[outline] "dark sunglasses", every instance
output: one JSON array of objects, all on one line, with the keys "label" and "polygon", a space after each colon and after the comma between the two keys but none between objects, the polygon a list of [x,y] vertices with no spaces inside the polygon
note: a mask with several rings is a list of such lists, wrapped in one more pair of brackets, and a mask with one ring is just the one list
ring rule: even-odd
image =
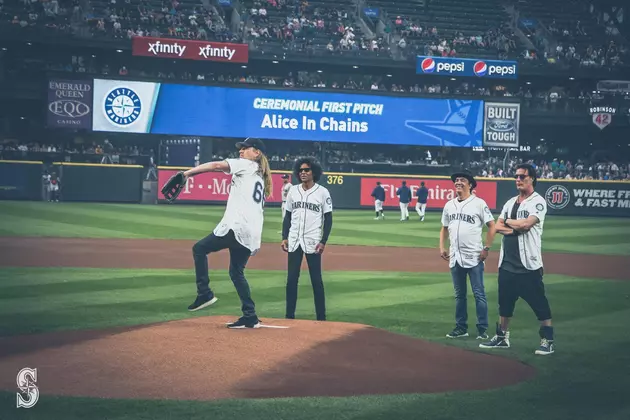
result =
[{"label": "dark sunglasses", "polygon": [[299,173],[305,172],[307,173],[311,171],[311,168],[300,168],[299,171]]},{"label": "dark sunglasses", "polygon": [[516,176],[515,174],[515,179],[518,179],[523,180],[527,178],[529,176],[527,175],[517,174]]}]

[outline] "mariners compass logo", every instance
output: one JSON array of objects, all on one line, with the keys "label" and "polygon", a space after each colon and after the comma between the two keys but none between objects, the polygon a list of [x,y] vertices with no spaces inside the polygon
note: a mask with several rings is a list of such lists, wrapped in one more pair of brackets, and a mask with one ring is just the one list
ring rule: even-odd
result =
[{"label": "mariners compass logo", "polygon": [[132,124],[139,118],[142,108],[142,104],[138,95],[131,89],[124,87],[118,87],[109,92],[105,100],[104,109],[107,116],[112,123],[121,126],[126,126]]}]

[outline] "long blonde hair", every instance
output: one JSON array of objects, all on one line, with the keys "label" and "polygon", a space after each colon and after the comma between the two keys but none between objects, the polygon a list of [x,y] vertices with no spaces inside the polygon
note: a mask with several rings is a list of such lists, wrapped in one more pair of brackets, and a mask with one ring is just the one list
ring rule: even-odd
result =
[{"label": "long blonde hair", "polygon": [[273,191],[273,184],[270,166],[267,158],[261,151],[257,160],[260,166],[260,172],[265,184],[264,189],[264,193],[266,198],[268,198],[272,195]]}]

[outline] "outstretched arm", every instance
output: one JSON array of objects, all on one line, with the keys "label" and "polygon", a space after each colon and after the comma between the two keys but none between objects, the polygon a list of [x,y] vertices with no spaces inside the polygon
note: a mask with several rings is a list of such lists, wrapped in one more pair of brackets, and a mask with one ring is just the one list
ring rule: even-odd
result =
[{"label": "outstretched arm", "polygon": [[188,177],[207,172],[217,172],[215,171],[229,172],[230,167],[226,160],[220,161],[208,162],[200,165],[184,172],[184,174],[188,179]]}]

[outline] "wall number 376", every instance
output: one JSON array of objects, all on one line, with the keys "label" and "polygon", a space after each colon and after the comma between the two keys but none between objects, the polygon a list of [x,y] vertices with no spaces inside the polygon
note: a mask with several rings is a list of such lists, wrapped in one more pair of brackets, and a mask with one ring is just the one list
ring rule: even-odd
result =
[{"label": "wall number 376", "polygon": [[339,185],[343,184],[343,176],[341,175],[328,175],[327,178],[327,182],[329,185],[332,184],[337,184]]}]

